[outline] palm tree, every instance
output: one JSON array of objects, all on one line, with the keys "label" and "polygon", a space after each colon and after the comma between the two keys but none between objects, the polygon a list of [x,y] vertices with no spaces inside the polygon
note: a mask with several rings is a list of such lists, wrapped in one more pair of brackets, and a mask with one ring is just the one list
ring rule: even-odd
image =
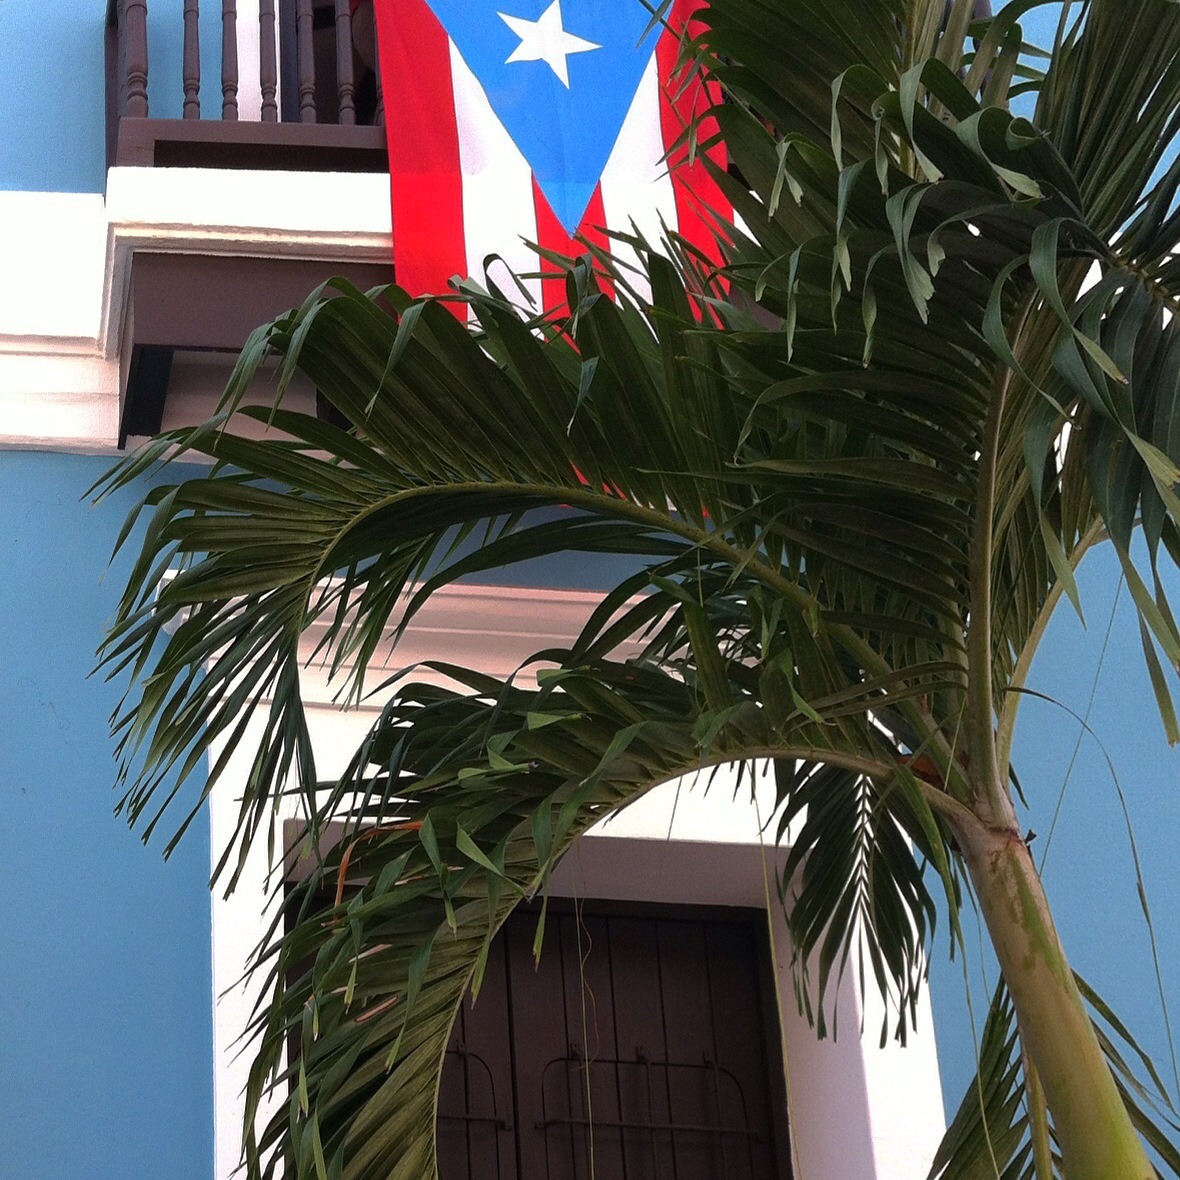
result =
[{"label": "palm tree", "polygon": [[[274,994],[257,1021],[251,1110],[297,1036],[291,1106],[246,1140],[250,1172],[368,1178],[433,1176],[437,1074],[458,1003],[478,982],[491,938],[520,899],[544,892],[551,869],[583,831],[660,783],[698,768],[757,758],[774,763],[780,816],[798,829],[785,869],[794,948],[815,1006],[853,953],[896,1007],[900,1035],[922,984],[938,904],[956,919],[964,891],[973,893],[1003,970],[980,1071],[936,1166],[949,1175],[1065,1175],[1071,1180],[1153,1177],[1142,1136],[1178,1171],[1168,1118],[1151,1108],[1115,1044],[1121,1027],[1071,972],[1017,816],[1013,734],[1031,659],[1062,596],[1078,604],[1074,570],[1091,545],[1114,545],[1141,620],[1144,652],[1170,739],[1180,736],[1164,666],[1180,664],[1180,638],[1157,569],[1180,555],[1180,212],[1180,162],[1166,154],[1180,126],[1180,7],[1165,0],[1085,0],[1064,6],[1050,65],[1041,73],[1020,45],[1025,0],[978,20],[974,0],[714,0],[688,53],[726,98],[687,138],[723,140],[732,166],[713,170],[740,217],[720,227],[729,263],[720,275],[676,241],[661,254],[636,238],[642,274],[590,253],[568,266],[568,315],[533,316],[497,289],[459,288],[477,326],[466,328],[442,302],[336,284],[252,336],[214,421],[157,439],[107,477],[117,487],[183,451],[212,457],[208,475],[159,485],[146,497],[147,533],[102,659],[134,676],[117,723],[130,820],[155,825],[166,796],[221,736],[234,744],[265,691],[272,701],[225,870],[269,827],[281,793],[300,792],[313,845],[330,821],[347,831],[287,903],[289,925],[260,955]],[[325,658],[352,666],[356,694],[397,601],[412,590],[407,619],[440,585],[532,556],[567,551],[634,555],[636,572],[613,590],[535,690],[450,668],[462,691],[403,682],[339,781],[319,782],[299,694],[298,638],[313,619],[326,620]],[[277,358],[279,393],[298,370],[333,407],[331,421],[285,410],[234,409],[266,359]],[[235,413],[267,421],[283,435],[254,442],[224,428]],[[362,885],[325,915],[310,899],[345,878]],[[627,664],[611,656],[622,639],[640,637],[645,656]],[[599,294],[608,271],[618,299]]]}]

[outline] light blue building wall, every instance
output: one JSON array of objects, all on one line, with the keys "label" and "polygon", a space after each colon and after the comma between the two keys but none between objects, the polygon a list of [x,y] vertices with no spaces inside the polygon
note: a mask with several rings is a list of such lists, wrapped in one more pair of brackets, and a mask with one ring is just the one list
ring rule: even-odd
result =
[{"label": "light blue building wall", "polygon": [[[0,1177],[4,1180],[208,1180],[212,1173],[213,1075],[208,822],[203,816],[168,864],[158,840],[146,849],[114,813],[113,761],[107,721],[118,700],[117,687],[91,677],[96,642],[114,608],[126,564],[105,570],[132,491],[95,510],[81,497],[110,459],[41,452],[0,451],[0,608],[8,624],[0,670],[0,829],[6,840],[5,872],[0,875],[0,921],[7,939],[0,965],[0,1081],[7,1096],[0,1117]],[[106,0],[4,0],[0,5],[0,190],[102,192],[105,181],[104,36]],[[179,37],[181,0],[152,0],[152,100],[160,114],[179,114]],[[217,25],[202,20],[203,54],[213,62]]]},{"label": "light blue building wall", "polygon": [[113,766],[107,719],[119,700],[116,686],[90,676],[96,642],[113,611],[128,564],[121,560],[103,577],[122,519],[136,496],[124,493],[96,510],[80,497],[109,464],[107,459],[56,454],[0,451],[0,608],[6,623],[0,670],[0,828],[6,848],[0,882],[0,922],[6,941],[0,960],[0,1081],[6,1097],[0,1108],[0,1178],[13,1180],[208,1180],[212,1173],[212,989],[210,955],[209,839],[207,819],[199,820],[173,858],[165,864],[159,839],[145,848],[114,815]]}]

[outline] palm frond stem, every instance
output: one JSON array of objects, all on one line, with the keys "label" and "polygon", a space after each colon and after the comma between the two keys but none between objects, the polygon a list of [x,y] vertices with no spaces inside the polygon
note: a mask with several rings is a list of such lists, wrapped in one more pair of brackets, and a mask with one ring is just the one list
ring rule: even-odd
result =
[{"label": "palm frond stem", "polygon": [[971,598],[968,625],[967,713],[968,753],[972,763],[971,776],[974,788],[987,798],[992,822],[1016,824],[1011,801],[1000,775],[996,751],[993,670],[993,556],[1000,438],[1008,387],[1015,375],[1004,369],[990,400],[981,443],[978,484],[969,553]]}]

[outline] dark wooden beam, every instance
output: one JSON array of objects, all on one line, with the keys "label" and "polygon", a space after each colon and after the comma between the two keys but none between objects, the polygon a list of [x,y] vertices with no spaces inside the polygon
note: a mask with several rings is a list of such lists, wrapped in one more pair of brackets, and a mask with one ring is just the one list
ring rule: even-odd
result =
[{"label": "dark wooden beam", "polygon": [[120,426],[120,445],[129,434],[154,434],[160,430],[170,381],[173,355],[176,351],[222,352],[231,355],[239,351],[254,328],[301,304],[311,290],[334,276],[342,276],[364,290],[393,281],[392,263],[339,263],[278,258],[226,257],[141,252],[134,256],[131,281],[131,358]]},{"label": "dark wooden beam", "polygon": [[120,119],[114,164],[153,167],[198,167],[323,172],[330,171],[373,172],[389,171],[385,131],[383,127],[261,122],[131,118]]},{"label": "dark wooden beam", "polygon": [[161,430],[164,404],[170,379],[174,353],[173,348],[151,345],[134,345],[132,349],[119,433],[118,447],[124,448],[129,435],[144,436],[155,435]]}]

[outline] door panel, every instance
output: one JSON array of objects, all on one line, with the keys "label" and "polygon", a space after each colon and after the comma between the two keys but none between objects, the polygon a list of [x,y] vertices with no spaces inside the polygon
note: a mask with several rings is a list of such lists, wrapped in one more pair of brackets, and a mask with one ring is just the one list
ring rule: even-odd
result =
[{"label": "door panel", "polygon": [[668,1072],[658,1064],[669,1059],[659,990],[651,984],[660,978],[658,923],[648,918],[619,917],[612,920],[612,944],[615,991],[623,998],[617,1009],[618,1045],[625,1064],[621,1069],[623,1083],[621,1101],[625,1121],[631,1124],[625,1137],[627,1176],[674,1176],[673,1135],[666,1128],[672,1123]]},{"label": "door panel", "polygon": [[463,1004],[447,1049],[439,1096],[438,1150],[440,1178],[477,1176],[491,1180],[515,1180],[518,1174],[515,1146],[515,1112],[505,939],[499,937],[491,946],[479,997],[473,1004],[470,996]]},{"label": "door panel", "polygon": [[[668,1054],[668,1081],[672,1124],[682,1128],[721,1127],[714,1105],[719,1086],[714,1063],[715,1056],[710,1015],[710,997],[703,928],[696,922],[664,922],[659,926],[660,994]],[[682,1180],[707,1180],[722,1175],[720,1150],[725,1138],[685,1129],[674,1136],[673,1145],[676,1175]]]},{"label": "door panel", "polygon": [[[753,926],[724,923],[705,923],[704,928],[711,994],[724,993],[724,1001],[711,1004],[714,1051],[720,1084],[720,1124],[732,1127],[766,1127],[769,1131],[775,1124],[767,1059],[778,1060],[778,1054],[754,1054],[748,1048],[777,1033],[777,1020],[764,1018],[756,930]],[[741,1180],[774,1174],[774,1135],[728,1137],[724,1138],[726,1174]]]},{"label": "door panel", "polygon": [[573,913],[560,915],[558,926],[561,938],[565,996],[572,1011],[567,1018],[573,1029],[568,1050],[571,1060],[564,1071],[574,1090],[570,1097],[570,1107],[577,1112],[575,1125],[550,1127],[546,1132],[549,1140],[568,1136],[580,1158],[579,1179],[591,1176],[589,1155],[593,1147],[594,1177],[623,1176],[623,1132],[620,1124],[619,1066],[615,1022],[615,999],[611,967],[610,923],[608,919],[585,914],[581,921]]},{"label": "door panel", "polygon": [[448,1050],[440,1099],[439,1147],[441,1180],[664,1180],[769,1180],[790,1173],[776,1162],[775,1141],[786,1121],[771,1070],[780,1070],[776,1014],[766,1012],[764,917],[743,912],[585,905],[580,912],[550,907],[540,965],[531,953],[538,920],[536,912],[513,915],[494,945],[479,1002],[465,1005]]},{"label": "door panel", "polygon": [[548,914],[545,941],[539,967],[535,964],[532,949],[537,927],[537,914],[524,914],[510,921],[507,927],[509,976],[513,1017],[513,1045],[518,1109],[517,1135],[520,1175],[566,1180],[578,1180],[578,1153],[570,1134],[549,1134],[545,1124],[559,1119],[567,1126],[582,1113],[568,1047],[573,1035],[567,1020],[573,1006],[565,993],[566,976],[559,914]]}]

